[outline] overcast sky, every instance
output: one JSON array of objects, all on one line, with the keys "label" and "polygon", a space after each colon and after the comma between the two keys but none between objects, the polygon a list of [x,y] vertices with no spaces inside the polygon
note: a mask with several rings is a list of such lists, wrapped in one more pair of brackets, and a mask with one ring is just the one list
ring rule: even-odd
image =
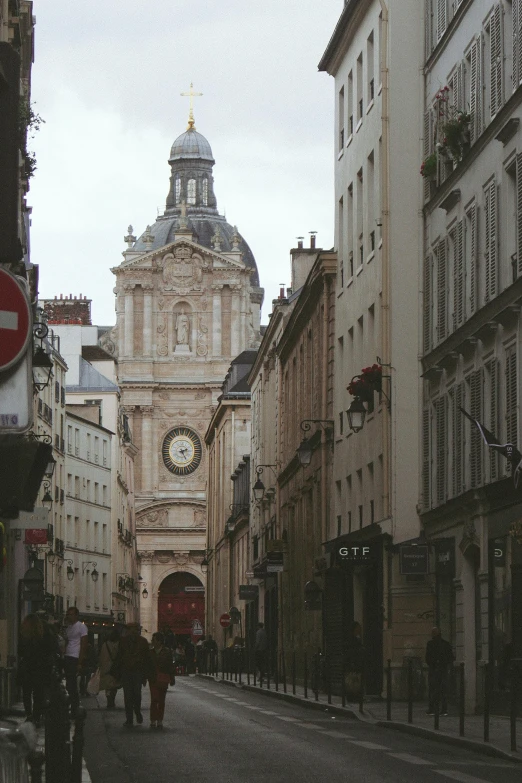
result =
[{"label": "overcast sky", "polygon": [[31,260],[40,266],[40,298],[82,293],[93,300],[93,322],[100,324],[114,324],[114,277],[109,269],[121,263],[127,226],[131,223],[137,236],[163,212],[169,184],[168,156],[173,140],[187,128],[188,100],[179,95],[193,84],[203,97],[194,99],[195,128],[209,140],[215,157],[214,182],[219,211],[242,233],[255,255],[265,296],[262,319],[265,324],[280,283],[290,285],[289,251],[298,237],[316,229],[318,246],[328,248],[333,244],[334,206],[333,179],[333,79],[316,68],[342,10],[344,0],[198,0],[34,0],[36,53],[32,74],[32,101],[45,122],[28,147],[36,152],[37,168],[27,200],[32,207]]}]

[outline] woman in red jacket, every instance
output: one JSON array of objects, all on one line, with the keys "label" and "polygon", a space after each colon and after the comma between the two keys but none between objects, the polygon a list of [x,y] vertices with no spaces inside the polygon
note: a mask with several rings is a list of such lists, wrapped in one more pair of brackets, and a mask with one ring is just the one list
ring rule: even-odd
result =
[{"label": "woman in red jacket", "polygon": [[151,729],[162,729],[165,705],[165,699],[169,684],[174,686],[175,678],[175,666],[172,659],[172,651],[165,644],[164,635],[160,632],[155,632],[152,637],[151,657],[153,674],[149,678],[149,683],[151,699],[150,710],[150,725]]}]

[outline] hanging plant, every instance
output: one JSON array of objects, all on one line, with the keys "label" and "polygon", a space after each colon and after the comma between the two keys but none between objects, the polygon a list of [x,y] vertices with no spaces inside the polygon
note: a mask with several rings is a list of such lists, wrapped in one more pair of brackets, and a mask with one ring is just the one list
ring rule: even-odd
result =
[{"label": "hanging plant", "polygon": [[434,179],[436,175],[437,169],[437,157],[436,153],[433,153],[425,159],[421,165],[420,172],[421,176],[427,179]]}]

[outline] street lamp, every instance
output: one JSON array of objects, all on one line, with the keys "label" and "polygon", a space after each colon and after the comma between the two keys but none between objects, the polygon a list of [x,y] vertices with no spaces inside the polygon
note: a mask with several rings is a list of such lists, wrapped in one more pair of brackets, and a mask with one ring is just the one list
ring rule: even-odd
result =
[{"label": "street lamp", "polygon": [[[301,443],[296,451],[301,466],[308,466],[311,462],[313,451],[311,440],[305,436]],[[333,420],[328,420],[309,419],[301,421],[300,426],[304,433],[311,431],[311,424],[319,424],[324,429],[327,434],[327,436],[331,434],[334,424]]]},{"label": "street lamp", "polygon": [[264,468],[270,468],[275,476],[276,474],[274,469],[278,466],[275,464],[265,464],[263,465],[258,465],[256,468],[256,473],[258,477],[253,487],[253,491],[254,499],[257,502],[262,501],[265,493],[265,486],[260,477],[263,472]]},{"label": "street lamp", "polygon": [[91,578],[93,582],[97,582],[99,577],[99,574],[96,568],[97,563],[94,561],[83,561],[82,564],[82,574],[84,574],[85,570],[88,565],[92,565],[93,569],[91,573]]},{"label": "street lamp", "polygon": [[53,476],[56,463],[56,461],[53,456],[51,456],[46,468],[44,472],[44,476],[50,479]]},{"label": "street lamp", "polygon": [[32,366],[33,368],[33,383],[35,388],[39,391],[44,390],[49,384],[52,376],[53,364],[49,354],[44,350],[42,346],[38,346],[33,356]]},{"label": "street lamp", "polygon": [[53,503],[53,498],[50,492],[51,486],[50,482],[44,482],[43,486],[45,491],[44,495],[42,499],[42,503],[49,511],[52,507]]},{"label": "street lamp", "polygon": [[73,567],[73,560],[71,559],[67,559],[67,578],[69,581],[73,581],[75,577],[75,571]]},{"label": "street lamp", "polygon": [[147,583],[146,582],[142,582],[143,589],[142,592],[142,597],[145,599],[149,598],[148,597]]},{"label": "street lamp", "polygon": [[56,558],[56,554],[53,550],[52,547],[46,554],[47,560],[50,565],[54,565]]},{"label": "street lamp", "polygon": [[356,397],[352,402],[347,412],[349,427],[355,433],[359,432],[363,428],[367,411],[361,399]]}]

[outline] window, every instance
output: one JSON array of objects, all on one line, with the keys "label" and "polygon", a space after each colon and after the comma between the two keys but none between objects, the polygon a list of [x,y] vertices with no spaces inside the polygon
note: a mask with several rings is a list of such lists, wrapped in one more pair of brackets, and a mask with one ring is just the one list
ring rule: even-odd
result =
[{"label": "window", "polygon": [[75,491],[74,489],[75,498],[79,498],[80,496],[80,478],[77,476],[75,476],[74,481]]},{"label": "window", "polygon": [[463,433],[464,420],[460,408],[464,406],[465,387],[463,382],[456,384],[450,391],[452,426],[453,457],[452,474],[453,483],[452,486],[453,496],[457,496],[464,491],[465,463],[464,432]]},{"label": "window", "polygon": [[[487,403],[489,416],[488,428],[495,436],[499,437],[499,379],[498,362],[495,358],[486,363],[485,370],[486,368],[487,389],[489,398]],[[497,480],[499,476],[499,456],[497,450],[493,449],[489,449],[489,468],[491,481]]]},{"label": "window", "polygon": [[187,204],[192,205],[196,203],[196,179],[189,179],[187,186]]},{"label": "window", "polygon": [[375,89],[374,88],[374,35],[373,30],[367,40],[367,99],[368,105],[372,100],[373,102]]},{"label": "window", "polygon": [[485,262],[484,301],[486,303],[496,296],[498,291],[498,243],[497,220],[497,185],[494,179],[484,188],[485,238],[485,246],[484,250]]},{"label": "window", "polygon": [[[475,425],[470,423],[471,434],[470,441],[470,480],[472,488],[481,486],[483,478],[483,445],[482,438],[478,429]],[[483,409],[483,372],[482,368],[471,373],[467,378],[470,413],[473,418],[482,421]]]},{"label": "window", "polygon": [[[371,235],[375,224],[374,219],[374,203],[375,181],[374,153],[373,149],[367,159],[366,174],[366,203],[367,223],[366,227],[367,235]],[[373,246],[369,245],[373,251],[375,244],[375,236],[374,234]]]},{"label": "window", "polygon": [[204,177],[202,181],[202,202],[204,206],[208,206],[208,178]]},{"label": "window", "polygon": [[503,105],[503,94],[504,90],[503,83],[503,57],[502,34],[502,11],[499,3],[494,8],[485,28],[485,44],[484,51],[486,63],[489,63],[489,79],[486,86],[489,91],[490,105],[490,116],[492,120]]},{"label": "window", "polygon": [[181,180],[179,176],[176,176],[175,181],[175,204],[179,204],[181,200]]},{"label": "window", "polygon": [[363,525],[363,505],[359,505],[358,508],[359,528],[360,529],[362,529]]},{"label": "window", "polygon": [[354,209],[353,186],[351,182],[347,190],[347,212],[346,217],[347,223],[346,227],[347,241],[347,247],[348,257],[350,260],[350,266],[349,277],[353,277],[353,250],[354,240],[353,236],[354,232]]},{"label": "window", "polygon": [[448,282],[447,267],[447,241],[445,238],[437,243],[436,252],[437,274],[437,339],[439,343],[447,337],[447,310],[448,306],[447,297],[447,286]]},{"label": "window", "polygon": [[339,435],[343,435],[344,427],[344,413],[342,410],[339,414]]},{"label": "window", "polygon": [[[342,267],[342,261],[344,254],[344,204],[343,197],[340,197],[338,204],[338,253],[340,261]],[[343,278],[340,283],[342,289],[344,283]]]},{"label": "window", "polygon": [[447,447],[447,402],[446,397],[440,397],[435,403],[436,441],[436,499],[438,504],[444,503],[447,498],[447,457],[446,453]]},{"label": "window", "polygon": [[338,138],[339,146],[339,151],[342,152],[344,148],[345,134],[345,127],[344,123],[345,113],[345,100],[344,85],[339,92],[338,101],[338,122],[339,134]]},{"label": "window", "polygon": [[506,430],[506,442],[516,445],[518,441],[517,393],[517,373],[516,350],[516,345],[512,345],[506,349],[505,358],[505,408]]},{"label": "window", "polygon": [[429,509],[431,504],[431,412],[429,406],[423,410],[422,427],[422,500],[424,509]]},{"label": "window", "polygon": [[351,70],[348,76],[347,112],[348,110],[348,135],[352,136],[354,132],[354,126],[353,103],[353,74]]},{"label": "window", "polygon": [[68,453],[72,453],[72,427],[68,425],[67,430],[67,447]]},{"label": "window", "polygon": [[480,35],[471,45],[466,60],[466,69],[469,75],[467,82],[469,86],[468,98],[467,102],[470,108],[471,121],[470,124],[470,137],[471,143],[477,140],[483,129],[483,94],[482,63],[483,59],[482,52],[482,39]]},{"label": "window", "polygon": [[465,313],[465,279],[464,275],[465,271],[464,264],[464,221],[458,221],[451,233],[450,238],[452,249],[453,273],[453,328],[456,329],[463,325]]},{"label": "window", "polygon": [[357,60],[357,120],[360,121],[363,116],[363,56],[361,52]]},{"label": "window", "polygon": [[522,82],[522,0],[512,0],[512,86],[514,92]]},{"label": "window", "polygon": [[448,23],[448,0],[436,0],[436,38],[437,42],[441,40],[446,30]]},{"label": "window", "polygon": [[477,310],[478,294],[478,268],[477,264],[478,256],[477,227],[477,208],[475,202],[466,210],[465,227],[465,272],[466,294],[466,308],[469,302],[469,315],[471,315]]}]

